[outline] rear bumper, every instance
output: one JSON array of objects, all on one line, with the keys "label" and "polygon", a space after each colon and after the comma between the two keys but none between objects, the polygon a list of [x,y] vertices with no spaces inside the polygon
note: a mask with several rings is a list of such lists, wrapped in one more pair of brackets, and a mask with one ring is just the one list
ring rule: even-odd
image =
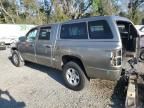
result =
[{"label": "rear bumper", "polygon": [[106,77],[106,79],[109,80],[119,80],[120,79],[122,70],[107,70],[106,74],[107,72]]},{"label": "rear bumper", "polygon": [[88,75],[89,77],[94,79],[95,78],[106,80],[113,80],[111,81],[119,80],[121,76],[122,68],[120,68],[116,70],[110,70],[102,69],[98,69],[92,70],[91,68],[88,72]]}]

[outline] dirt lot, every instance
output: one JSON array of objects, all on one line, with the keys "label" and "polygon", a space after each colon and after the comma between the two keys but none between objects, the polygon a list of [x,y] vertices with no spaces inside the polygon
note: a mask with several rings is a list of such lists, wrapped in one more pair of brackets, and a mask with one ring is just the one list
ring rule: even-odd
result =
[{"label": "dirt lot", "polygon": [[124,90],[124,85],[120,83],[119,85],[115,82],[109,81],[95,80],[91,80],[88,88],[81,91],[77,92],[70,90],[64,86],[62,77],[60,71],[58,71],[42,66],[35,64],[29,63],[26,65],[22,67],[18,68],[14,66],[11,62],[10,57],[11,55],[9,49],[5,51],[0,51],[0,89],[2,94],[0,96],[0,108],[24,108],[22,107],[31,108],[84,108],[89,108],[87,107],[94,108],[123,108],[124,106],[125,95]]}]

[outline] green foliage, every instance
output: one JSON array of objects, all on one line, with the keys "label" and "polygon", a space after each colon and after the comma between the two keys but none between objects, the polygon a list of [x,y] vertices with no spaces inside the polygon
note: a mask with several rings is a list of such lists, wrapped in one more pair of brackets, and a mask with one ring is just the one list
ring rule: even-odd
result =
[{"label": "green foliage", "polygon": [[16,0],[0,0],[0,23],[9,23],[28,24],[38,24],[36,25],[42,24],[53,23],[57,22],[61,22],[72,19],[77,19],[85,17],[101,15],[103,16],[106,15],[118,15],[130,18],[135,24],[136,24],[140,23],[143,18],[144,14],[139,8],[143,6],[141,5],[144,4],[144,1],[142,0],[133,0],[131,4],[128,9],[128,12],[125,12],[121,11],[120,7],[117,3],[121,1],[119,0],[44,0],[44,3],[41,3],[36,0],[21,0],[21,4],[20,6],[16,4]]},{"label": "green foliage", "polygon": [[92,8],[93,12],[93,15],[102,15],[100,16],[109,15],[115,15],[118,7],[117,6],[117,0],[93,0]]},{"label": "green foliage", "polygon": [[128,7],[129,9],[128,13],[129,11],[128,18],[131,19],[135,24],[139,24],[141,22],[142,18],[143,17],[144,19],[144,16],[143,16],[141,16],[143,12],[140,11],[140,7],[144,6],[144,0],[133,0],[129,3]]}]

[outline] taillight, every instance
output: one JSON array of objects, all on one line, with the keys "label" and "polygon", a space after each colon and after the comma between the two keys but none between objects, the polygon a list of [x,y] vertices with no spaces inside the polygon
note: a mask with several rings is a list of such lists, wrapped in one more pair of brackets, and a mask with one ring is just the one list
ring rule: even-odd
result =
[{"label": "taillight", "polygon": [[120,66],[122,61],[122,54],[121,50],[114,50],[116,51],[112,51],[111,54],[111,65],[114,66]]}]

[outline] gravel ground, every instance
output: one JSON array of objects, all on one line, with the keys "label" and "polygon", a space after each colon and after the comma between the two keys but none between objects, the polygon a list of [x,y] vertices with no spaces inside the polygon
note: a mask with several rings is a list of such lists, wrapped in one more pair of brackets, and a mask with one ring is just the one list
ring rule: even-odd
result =
[{"label": "gravel ground", "polygon": [[0,51],[0,88],[1,92],[0,97],[0,108],[24,108],[22,107],[31,108],[89,108],[123,108],[124,106],[125,97],[124,84],[110,81],[95,80],[91,80],[89,86],[85,89],[81,91],[76,92],[69,89],[64,86],[63,81],[61,74],[61,72],[50,68],[31,63],[19,68],[15,67],[11,62],[10,57],[10,53],[9,49],[4,51]]}]

